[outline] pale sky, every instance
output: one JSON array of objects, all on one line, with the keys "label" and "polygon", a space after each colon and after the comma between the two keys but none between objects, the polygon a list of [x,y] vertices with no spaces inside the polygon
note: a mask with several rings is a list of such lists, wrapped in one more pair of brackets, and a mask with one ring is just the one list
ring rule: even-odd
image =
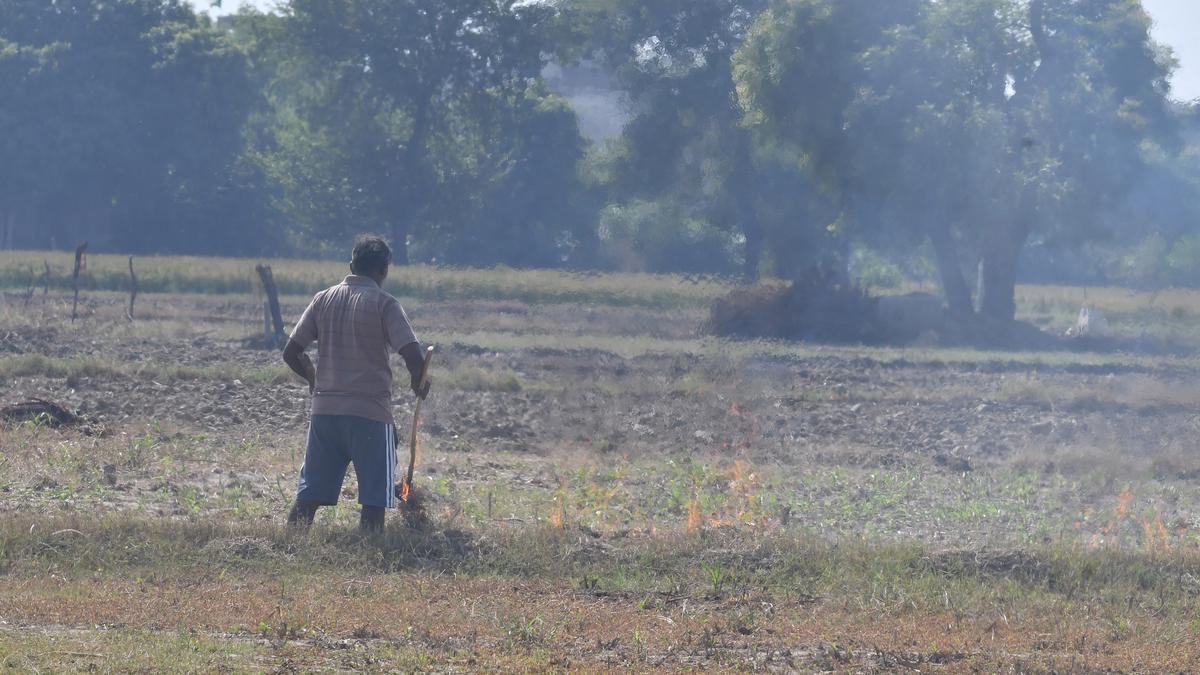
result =
[{"label": "pale sky", "polygon": [[[1173,98],[1185,101],[1200,98],[1200,37],[1200,0],[1142,0],[1155,22],[1154,35],[1157,40],[1173,48],[1180,65],[1173,79]],[[242,5],[254,6],[265,10],[277,4],[277,0],[223,0],[221,8],[209,10],[215,15],[235,12]],[[188,0],[194,5],[202,9],[210,8],[212,0]]]},{"label": "pale sky", "polygon": [[1197,40],[1197,35],[1200,31],[1200,0],[1143,0],[1143,4],[1155,22],[1154,31],[1155,39],[1172,47],[1180,64],[1173,80],[1173,94],[1176,99],[1187,101],[1200,98],[1200,44]]}]

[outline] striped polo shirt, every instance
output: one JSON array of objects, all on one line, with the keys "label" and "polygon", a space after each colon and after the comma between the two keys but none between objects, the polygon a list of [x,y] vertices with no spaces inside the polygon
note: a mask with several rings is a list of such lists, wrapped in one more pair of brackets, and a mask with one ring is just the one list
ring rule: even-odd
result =
[{"label": "striped polo shirt", "polygon": [[370,277],[349,275],[339,284],[316,294],[292,332],[291,339],[306,348],[315,341],[318,345],[317,376],[311,411],[313,415],[351,415],[393,424],[391,405],[392,374],[389,357],[405,346],[417,341],[407,315],[397,299],[385,292]]}]

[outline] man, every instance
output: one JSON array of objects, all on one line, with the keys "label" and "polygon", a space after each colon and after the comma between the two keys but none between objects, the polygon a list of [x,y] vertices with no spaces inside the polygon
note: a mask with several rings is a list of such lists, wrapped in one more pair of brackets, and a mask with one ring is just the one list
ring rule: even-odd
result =
[{"label": "man", "polygon": [[[382,531],[386,509],[395,505],[396,436],[391,408],[392,373],[389,364],[390,353],[399,353],[406,363],[414,393],[423,398],[429,390],[418,390],[424,353],[398,300],[381,289],[391,262],[391,250],[381,237],[362,235],[355,241],[349,275],[339,284],[318,293],[301,316],[282,355],[289,368],[309,382],[312,405],[305,460],[301,470],[296,501],[288,517],[289,524],[309,527],[319,506],[337,504],[348,463],[353,462],[358,482],[362,530]],[[314,341],[318,343],[318,361],[316,369],[304,351]]]}]

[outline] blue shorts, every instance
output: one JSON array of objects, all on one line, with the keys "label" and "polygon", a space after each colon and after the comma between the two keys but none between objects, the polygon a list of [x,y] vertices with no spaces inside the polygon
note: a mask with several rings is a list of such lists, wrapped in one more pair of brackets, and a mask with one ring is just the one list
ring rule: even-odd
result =
[{"label": "blue shorts", "polygon": [[312,415],[310,422],[306,453],[300,476],[297,500],[326,505],[337,505],[348,464],[353,461],[358,484],[359,503],[368,506],[391,508],[395,506],[395,494],[394,490],[396,461],[395,430],[393,425],[361,417],[344,415]]}]

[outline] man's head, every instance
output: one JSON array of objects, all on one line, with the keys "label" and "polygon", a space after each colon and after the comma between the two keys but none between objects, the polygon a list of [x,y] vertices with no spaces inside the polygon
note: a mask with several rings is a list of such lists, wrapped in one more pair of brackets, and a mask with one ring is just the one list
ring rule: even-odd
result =
[{"label": "man's head", "polygon": [[352,253],[351,272],[356,275],[369,277],[381,284],[387,276],[392,257],[390,248],[383,238],[375,235],[360,235],[356,240]]}]

